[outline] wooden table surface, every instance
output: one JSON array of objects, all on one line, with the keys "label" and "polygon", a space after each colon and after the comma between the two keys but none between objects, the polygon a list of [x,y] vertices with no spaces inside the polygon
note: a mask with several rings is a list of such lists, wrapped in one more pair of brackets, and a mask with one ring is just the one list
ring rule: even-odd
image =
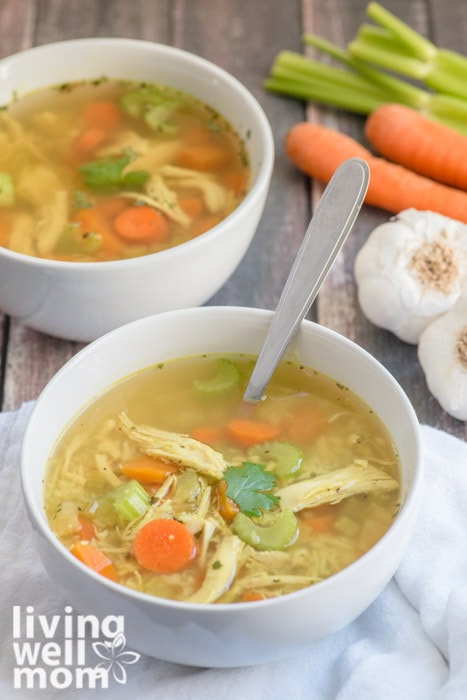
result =
[{"label": "wooden table surface", "polygon": [[[0,56],[53,41],[84,37],[122,36],[170,44],[196,53],[227,69],[251,90],[263,107],[270,121],[275,138],[276,158],[271,188],[263,216],[252,245],[234,275],[209,303],[274,308],[311,214],[322,192],[321,185],[307,179],[287,162],[283,149],[283,139],[288,128],[305,118],[325,123],[358,138],[362,138],[363,118],[267,93],[262,86],[276,53],[283,48],[302,52],[301,37],[304,31],[314,32],[343,46],[352,38],[365,17],[366,0],[130,0],[0,0]],[[388,213],[365,205],[350,236],[308,317],[338,331],[360,344],[380,360],[402,385],[416,409],[420,422],[432,425],[463,438],[467,435],[466,424],[448,416],[428,391],[417,357],[416,348],[401,342],[390,333],[372,326],[358,308],[353,271],[355,254],[374,226],[388,219]],[[52,338],[25,327],[15,319],[0,315],[0,408],[4,411],[16,410],[24,401],[35,399],[53,374],[81,348],[81,344]],[[383,0],[382,4],[440,46],[464,53],[467,28],[467,1],[459,0]]]}]

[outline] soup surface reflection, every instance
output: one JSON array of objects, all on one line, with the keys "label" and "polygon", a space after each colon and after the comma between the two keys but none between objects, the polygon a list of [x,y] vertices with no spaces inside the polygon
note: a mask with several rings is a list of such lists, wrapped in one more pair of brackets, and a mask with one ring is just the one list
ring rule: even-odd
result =
[{"label": "soup surface reflection", "polygon": [[244,406],[241,399],[256,358],[244,355],[205,355],[177,359],[146,369],[113,386],[82,412],[64,433],[50,459],[45,486],[46,511],[51,528],[64,545],[86,565],[128,587],[156,596],[198,603],[230,603],[252,601],[285,594],[321,581],[352,563],[378,541],[395,519],[400,506],[399,461],[386,428],[367,404],[337,381],[294,362],[282,361],[260,404]]},{"label": "soup surface reflection", "polygon": [[92,82],[74,83],[37,91],[14,102],[0,111],[0,245],[19,253],[45,258],[81,262],[108,261],[144,255],[169,248],[192,239],[216,225],[233,211],[243,199],[249,187],[250,171],[246,149],[239,136],[224,117],[192,96],[165,86],[101,79]]}]

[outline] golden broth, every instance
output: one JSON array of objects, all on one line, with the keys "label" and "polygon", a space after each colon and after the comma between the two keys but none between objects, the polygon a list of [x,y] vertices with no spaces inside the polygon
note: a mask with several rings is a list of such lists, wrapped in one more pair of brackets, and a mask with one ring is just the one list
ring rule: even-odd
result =
[{"label": "golden broth", "polygon": [[166,249],[187,241],[213,227],[231,213],[243,199],[249,187],[250,171],[246,150],[240,138],[225,118],[192,96],[164,86],[103,79],[41,90],[20,99],[0,111],[0,245],[23,254],[53,259],[75,261],[107,261],[143,255]]},{"label": "golden broth", "polygon": [[[131,588],[160,597],[203,603],[241,602],[282,595],[328,578],[363,555],[389,528],[400,507],[399,462],[388,432],[374,412],[352,392],[325,375],[292,362],[282,361],[268,388],[266,398],[243,414],[242,395],[256,359],[242,355],[207,355],[178,359],[146,369],[117,384],[83,411],[61,438],[50,460],[45,486],[45,505],[50,526],[65,546],[84,561],[77,542],[106,555],[100,572]],[[137,556],[141,532],[157,519],[172,524],[175,520],[191,533],[193,548],[174,572],[165,566],[148,569]],[[137,500],[143,492],[141,512],[129,514],[126,501],[120,511],[116,496],[136,481]],[[161,464],[168,470],[151,483],[143,467]]]}]

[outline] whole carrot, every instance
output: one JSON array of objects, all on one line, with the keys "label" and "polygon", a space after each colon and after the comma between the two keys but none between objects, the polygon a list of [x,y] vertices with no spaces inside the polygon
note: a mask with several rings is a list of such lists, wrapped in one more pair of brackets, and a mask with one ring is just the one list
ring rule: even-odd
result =
[{"label": "whole carrot", "polygon": [[338,166],[345,160],[351,157],[359,157],[367,161],[370,168],[370,182],[365,201],[369,204],[382,208],[394,213],[410,208],[435,211],[451,218],[467,223],[467,192],[443,185],[401,166],[372,155],[369,151],[351,137],[324,126],[303,122],[293,127],[287,134],[285,145],[287,156],[298,168],[311,177],[327,183]]},{"label": "whole carrot", "polygon": [[366,137],[379,154],[416,172],[448,185],[467,190],[467,138],[458,132],[443,124],[437,122],[404,105],[387,103],[374,110],[367,119],[365,127]]}]

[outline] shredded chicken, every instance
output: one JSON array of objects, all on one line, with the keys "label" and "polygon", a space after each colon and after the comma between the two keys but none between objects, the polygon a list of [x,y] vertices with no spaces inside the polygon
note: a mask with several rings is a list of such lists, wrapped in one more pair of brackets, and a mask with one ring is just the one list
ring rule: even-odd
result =
[{"label": "shredded chicken", "polygon": [[279,489],[275,494],[280,497],[281,509],[290,508],[296,512],[306,508],[315,507],[327,503],[337,503],[347,497],[359,494],[380,491],[392,491],[398,488],[399,483],[385,472],[374,467],[365,460],[355,460],[350,466],[330,472],[313,478],[300,481]]},{"label": "shredded chicken", "polygon": [[209,446],[186,435],[161,430],[145,425],[135,425],[124,412],[120,416],[120,420],[127,433],[128,437],[139,445],[142,451],[146,454],[179,463],[185,467],[190,467],[202,474],[220,480],[227,465],[222,454],[218,452]]},{"label": "shredded chicken", "polygon": [[234,535],[223,538],[212,556],[208,562],[206,575],[201,586],[192,596],[188,598],[187,602],[198,603],[211,603],[217,600],[228,588],[234,578],[236,572],[238,559],[244,547],[244,543]]}]

